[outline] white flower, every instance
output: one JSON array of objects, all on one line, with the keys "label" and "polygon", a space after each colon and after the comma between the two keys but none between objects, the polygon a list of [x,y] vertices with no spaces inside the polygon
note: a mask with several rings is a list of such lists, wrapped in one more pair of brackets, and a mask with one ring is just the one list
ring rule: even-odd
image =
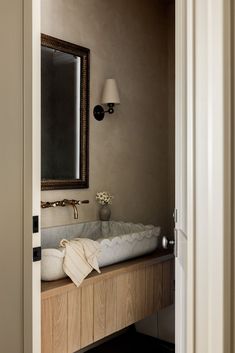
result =
[{"label": "white flower", "polygon": [[107,204],[111,204],[112,203],[112,199],[114,198],[112,195],[105,191],[101,192],[97,192],[96,196],[96,200],[99,201],[97,202],[103,205]]}]

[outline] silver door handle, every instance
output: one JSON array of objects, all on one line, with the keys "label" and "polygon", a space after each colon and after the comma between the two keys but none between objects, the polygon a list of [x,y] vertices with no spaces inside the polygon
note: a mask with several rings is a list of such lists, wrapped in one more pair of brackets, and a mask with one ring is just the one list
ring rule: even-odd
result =
[{"label": "silver door handle", "polygon": [[175,244],[175,240],[170,240],[165,236],[163,236],[162,241],[162,246],[164,249],[168,249],[169,245],[172,246],[176,245]]}]

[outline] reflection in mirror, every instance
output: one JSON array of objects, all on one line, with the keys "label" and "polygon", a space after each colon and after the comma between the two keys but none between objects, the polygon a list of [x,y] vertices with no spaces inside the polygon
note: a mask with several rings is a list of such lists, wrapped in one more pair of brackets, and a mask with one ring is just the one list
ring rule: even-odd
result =
[{"label": "reflection in mirror", "polygon": [[79,179],[80,170],[80,131],[80,108],[79,104],[80,100],[80,58],[73,55],[49,48],[42,47],[42,96],[42,119],[41,121],[43,134],[42,135],[42,154],[44,157],[42,160],[42,179]]},{"label": "reflection in mirror", "polygon": [[48,36],[42,35],[41,60],[41,128],[42,132],[41,137],[41,163],[42,189],[54,189],[77,188],[88,187],[88,93],[88,68],[89,50]]}]

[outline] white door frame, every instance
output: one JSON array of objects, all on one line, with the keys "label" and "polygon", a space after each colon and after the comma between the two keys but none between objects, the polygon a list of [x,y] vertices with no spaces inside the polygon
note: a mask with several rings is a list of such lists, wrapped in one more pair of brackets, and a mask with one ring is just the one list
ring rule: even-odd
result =
[{"label": "white door frame", "polygon": [[[185,105],[187,109],[187,224],[188,246],[187,291],[187,353],[227,353],[231,351],[230,342],[230,287],[231,261],[230,257],[231,241],[231,130],[231,117],[230,106],[231,102],[230,63],[230,36],[231,32],[230,13],[231,0],[176,0],[176,14],[183,17],[176,20],[185,25],[187,29],[187,45],[185,49],[185,63],[187,67],[187,80],[185,80]],[[30,143],[32,132],[40,127],[40,61],[40,5],[39,1],[25,0],[25,36],[24,41],[25,69],[25,97],[32,95],[31,101],[25,101],[25,147]],[[24,287],[25,309],[25,353],[30,352],[29,328],[35,332],[35,347],[40,347],[40,315],[39,288],[34,286],[28,276],[33,273],[32,264],[26,257],[31,258],[32,239],[25,234],[25,277]],[[25,184],[35,182],[38,189],[40,174],[40,166],[33,165],[29,150],[25,149],[25,170],[29,176],[28,167],[36,171],[31,180],[25,179]],[[38,196],[34,199],[25,186],[25,215],[30,214],[29,206],[34,204],[34,212],[40,213]],[[37,143],[34,157],[40,152],[40,145],[35,133],[32,141]],[[35,311],[34,316],[28,310],[33,296],[34,306]],[[25,217],[25,233],[29,235],[30,223]],[[40,239],[39,234],[36,241],[39,245]],[[33,71],[30,77],[29,67]],[[32,294],[35,288],[36,296]],[[29,116],[33,116],[33,123]],[[40,352],[40,348],[34,352]]]},{"label": "white door frame", "polygon": [[[231,84],[230,80],[231,72],[231,45],[230,41],[231,31],[230,10],[231,0],[176,0],[176,20],[181,26],[181,30],[176,31],[176,41],[182,40],[184,27],[187,29],[187,36],[184,61],[187,69],[187,79],[181,82],[186,93],[183,99],[182,107],[187,106],[187,172],[187,227],[188,243],[187,252],[188,256],[187,275],[187,353],[231,353],[230,340],[230,306],[231,302],[230,293],[231,260],[230,256],[231,246],[231,112]],[[184,70],[184,65],[176,67],[178,76],[184,77],[180,70]]]},{"label": "white door frame", "polygon": [[[41,94],[40,90],[41,72],[40,66],[41,58],[41,18],[40,16],[41,4],[40,0],[24,0],[23,54],[24,76],[23,86],[24,124],[24,221],[24,282],[23,286],[24,294],[24,353],[41,353],[41,262],[32,262],[32,248],[41,246],[40,227],[41,171],[40,154],[41,137],[40,133],[41,119]],[[32,234],[32,216],[39,216],[39,226],[38,233]]]}]

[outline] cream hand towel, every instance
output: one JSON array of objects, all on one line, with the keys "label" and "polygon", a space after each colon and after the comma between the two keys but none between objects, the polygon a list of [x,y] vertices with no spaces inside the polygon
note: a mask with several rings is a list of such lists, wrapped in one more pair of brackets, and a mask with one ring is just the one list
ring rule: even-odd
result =
[{"label": "cream hand towel", "polygon": [[61,240],[60,245],[61,247],[65,248],[65,255],[63,265],[63,270],[71,279],[76,285],[78,287],[82,282],[87,275],[94,269],[99,273],[100,273],[97,257],[100,251],[100,244],[97,242],[90,239],[84,238],[76,238],[69,241],[65,239]]}]

